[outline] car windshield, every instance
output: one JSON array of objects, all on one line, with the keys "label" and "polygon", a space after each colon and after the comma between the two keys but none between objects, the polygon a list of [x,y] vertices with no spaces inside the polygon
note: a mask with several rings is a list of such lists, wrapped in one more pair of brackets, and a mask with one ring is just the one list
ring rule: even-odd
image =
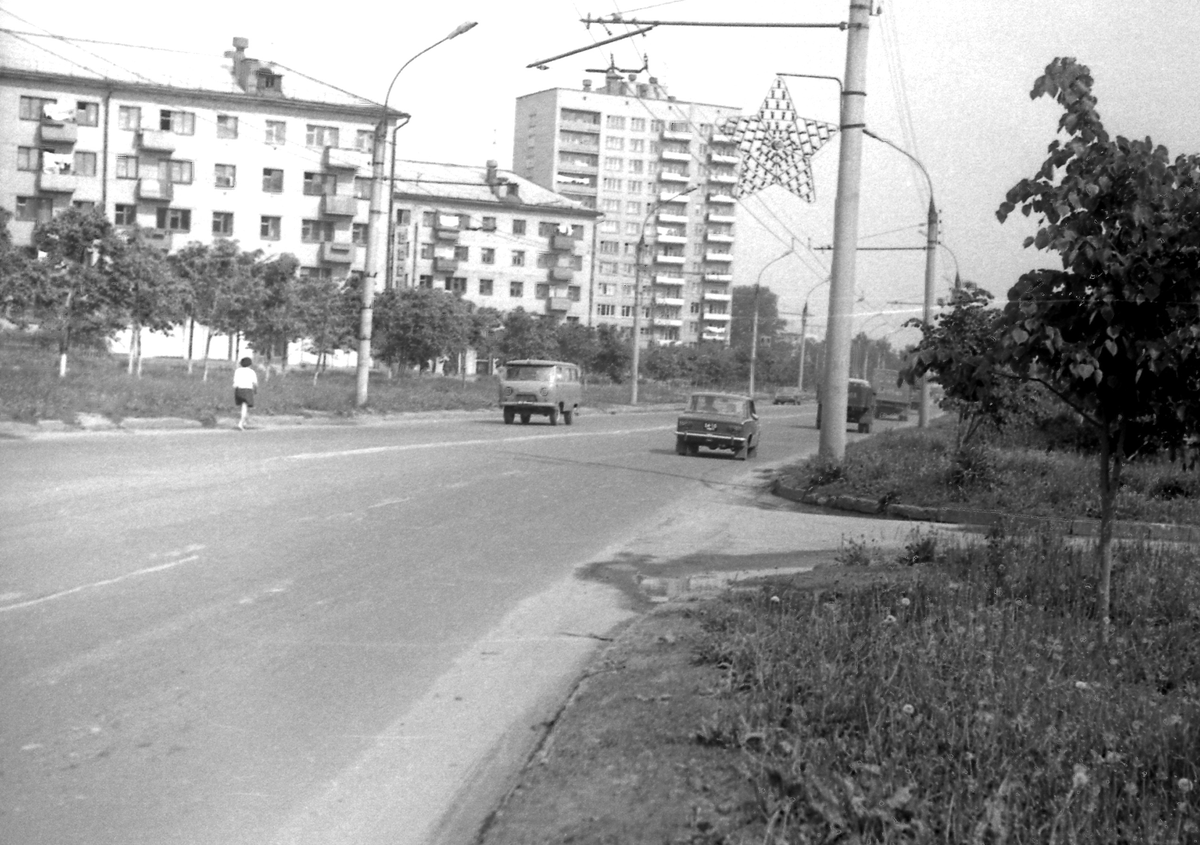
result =
[{"label": "car windshield", "polygon": [[551,381],[555,368],[550,366],[519,365],[521,366],[507,366],[506,371],[506,379],[516,381]]},{"label": "car windshield", "polygon": [[709,395],[694,395],[691,400],[690,410],[698,412],[728,415],[743,415],[745,403],[741,400],[725,397]]}]

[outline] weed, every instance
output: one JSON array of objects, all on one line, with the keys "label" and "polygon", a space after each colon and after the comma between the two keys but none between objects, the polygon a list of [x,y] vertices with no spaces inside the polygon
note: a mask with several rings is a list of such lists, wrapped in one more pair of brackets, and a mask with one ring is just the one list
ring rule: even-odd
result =
[{"label": "weed", "polygon": [[870,565],[874,554],[866,539],[856,541],[852,539],[847,540],[843,537],[843,543],[834,559],[848,567],[865,567]]},{"label": "weed", "polygon": [[904,551],[898,556],[897,563],[909,566],[932,563],[938,560],[938,537],[934,534],[923,534],[919,531],[913,531],[910,540],[905,544]]}]

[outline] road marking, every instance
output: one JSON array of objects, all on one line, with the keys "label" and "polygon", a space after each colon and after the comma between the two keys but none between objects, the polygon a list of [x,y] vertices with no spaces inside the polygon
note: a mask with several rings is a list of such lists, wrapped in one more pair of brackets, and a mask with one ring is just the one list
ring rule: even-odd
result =
[{"label": "road marking", "polygon": [[300,453],[283,457],[284,460],[313,460],[394,452],[418,450],[456,446],[474,446],[481,445],[591,436],[618,436],[662,430],[674,430],[675,424],[601,432],[588,431],[584,432],[549,434],[535,434],[494,439],[478,439],[455,441],[440,441],[417,444],[403,444],[324,452],[316,452]]},{"label": "road marking", "polygon": [[26,608],[68,596],[85,590],[98,588],[115,584],[128,579],[164,571],[199,559],[199,555],[192,555],[158,565],[131,572],[117,577],[79,586],[56,593],[19,603],[0,607],[0,613]]}]

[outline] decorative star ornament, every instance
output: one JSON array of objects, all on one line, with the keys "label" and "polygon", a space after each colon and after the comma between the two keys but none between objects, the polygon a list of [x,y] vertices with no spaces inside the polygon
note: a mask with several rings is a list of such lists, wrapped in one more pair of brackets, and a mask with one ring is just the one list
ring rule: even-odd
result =
[{"label": "decorative star ornament", "polygon": [[777,77],[757,114],[726,119],[719,124],[719,130],[736,138],[741,159],[741,172],[734,196],[748,196],[776,183],[811,204],[816,198],[811,166],[811,158],[838,131],[835,125],[800,117],[796,112],[784,80]]}]

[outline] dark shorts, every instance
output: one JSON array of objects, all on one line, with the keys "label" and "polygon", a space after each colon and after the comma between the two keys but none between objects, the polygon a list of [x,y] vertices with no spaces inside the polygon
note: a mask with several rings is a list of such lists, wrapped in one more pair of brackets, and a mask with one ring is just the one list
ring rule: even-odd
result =
[{"label": "dark shorts", "polygon": [[240,405],[244,404],[249,407],[254,407],[255,390],[247,388],[235,388],[234,395],[234,399],[235,405]]}]

